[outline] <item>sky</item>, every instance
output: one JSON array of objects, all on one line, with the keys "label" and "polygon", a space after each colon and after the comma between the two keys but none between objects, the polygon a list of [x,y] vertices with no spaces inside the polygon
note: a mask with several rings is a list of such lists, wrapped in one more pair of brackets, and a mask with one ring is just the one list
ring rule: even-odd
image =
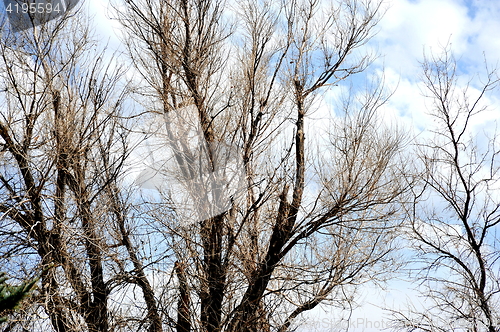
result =
[{"label": "sky", "polygon": [[[393,118],[418,132],[428,128],[432,121],[427,113],[429,102],[422,95],[421,66],[424,56],[432,53],[439,54],[444,46],[449,45],[459,63],[458,71],[465,75],[458,80],[463,85],[472,80],[472,86],[478,82],[478,77],[484,77],[486,60],[490,68],[498,67],[500,59],[500,1],[489,0],[390,0],[386,14],[377,27],[379,31],[370,44],[381,55],[371,70],[384,70],[385,80],[389,88],[396,89],[384,110]],[[384,306],[403,307],[410,298],[414,301],[416,293],[410,290],[411,285],[402,281],[395,281],[388,284],[388,291],[379,291],[367,286],[362,291],[361,306],[353,311],[352,320],[350,331],[380,331],[388,324],[387,314],[380,308]],[[482,130],[488,127],[493,131],[494,121],[500,119],[500,110],[499,89],[485,100],[490,106],[490,110],[476,119],[474,125],[475,130]],[[328,316],[336,316],[331,313],[319,313],[316,322],[321,328],[302,331],[334,331]],[[472,87],[471,94],[478,92]]]},{"label": "sky", "polygon": [[[388,118],[393,119],[418,132],[427,129],[432,122],[427,112],[428,103],[422,95],[421,68],[420,64],[424,58],[424,54],[439,53],[445,45],[449,45],[459,61],[459,72],[465,75],[458,81],[464,86],[470,79],[472,83],[471,95],[475,93],[474,86],[485,72],[485,60],[492,69],[500,64],[500,1],[494,0],[387,0],[386,5],[387,11],[377,27],[377,33],[367,47],[381,55],[369,69],[371,73],[383,73],[388,88],[395,92],[384,109]],[[353,311],[349,331],[379,331],[388,325],[388,321],[381,307],[385,305],[392,306],[403,305],[412,294],[407,283],[399,281],[389,283],[387,291],[378,290],[369,285],[361,289],[359,299],[360,307]],[[93,15],[96,28],[103,41],[107,41],[111,52],[121,47],[115,33],[119,33],[119,26],[108,19],[108,1],[80,0]],[[303,332],[344,330],[347,326],[338,312],[320,308],[309,315],[308,323],[298,330]],[[473,124],[477,131],[493,125],[493,119],[500,119],[500,106],[499,89],[485,100],[490,106],[491,111],[478,118]],[[336,92],[331,92],[333,99]]]},{"label": "sky", "polygon": [[[471,81],[470,94],[475,95],[475,84],[485,75],[485,61],[491,69],[500,64],[500,1],[494,0],[387,0],[386,5],[386,13],[376,28],[378,32],[366,47],[375,51],[380,55],[368,71],[374,74],[383,73],[386,86],[394,93],[383,111],[387,117],[417,132],[421,132],[429,128],[433,121],[427,113],[429,102],[422,94],[421,65],[424,55],[439,54],[446,45],[450,46],[459,65],[458,70],[462,75],[458,82],[463,86]],[[377,289],[369,284],[360,290],[358,299],[359,307],[353,310],[349,326],[342,318],[342,314],[337,311],[324,308],[319,308],[308,315],[307,322],[298,331],[306,332],[319,331],[326,332],[342,330],[356,331],[382,331],[388,324],[388,317],[381,307],[388,306],[395,308],[402,306],[411,299],[415,301],[415,294],[408,283],[396,280],[389,283],[385,291]],[[94,13],[98,32],[110,40],[110,48],[119,47],[119,42],[113,34],[112,24],[106,17],[106,1],[87,0],[86,4]],[[490,111],[477,118],[473,124],[475,130],[481,130],[494,124],[494,120],[500,119],[500,99],[497,91],[485,100],[490,106]],[[335,99],[337,92],[333,91],[324,95]]]},{"label": "sky", "polygon": [[[425,55],[439,54],[446,45],[450,46],[459,64],[459,68],[464,74],[461,82],[465,84],[470,80],[478,81],[485,74],[485,61],[490,68],[500,65],[500,38],[497,33],[500,29],[500,1],[492,0],[385,0],[386,13],[376,28],[377,33],[366,47],[368,52],[376,52],[379,56],[367,72],[379,75],[383,72],[385,83],[389,91],[395,92],[384,109],[388,117],[407,127],[422,131],[432,122],[426,111],[429,102],[422,96],[421,65]],[[120,42],[116,35],[120,30],[118,22],[109,20],[109,0],[81,0],[93,15],[98,34],[109,43],[109,52],[121,47]],[[500,112],[493,111],[476,120],[480,128],[493,118],[500,119]],[[341,89],[329,91],[325,96],[335,99]],[[492,105],[500,105],[500,97],[485,100]],[[471,89],[471,94],[476,90]]]},{"label": "sky", "polygon": [[[421,71],[420,64],[424,57],[424,52],[428,57],[431,53],[439,54],[444,46],[449,45],[459,63],[458,69],[465,74],[460,82],[464,84],[470,79],[477,81],[477,75],[485,75],[485,60],[491,68],[498,66],[500,58],[500,39],[498,35],[500,28],[500,2],[492,0],[463,1],[459,0],[423,0],[417,1],[391,0],[386,14],[378,26],[380,30],[371,43],[377,46],[381,55],[376,65],[385,67],[386,80],[389,86],[398,88],[388,104],[391,111],[397,113],[399,119],[419,129],[426,128],[429,120],[425,110],[425,100],[422,96],[420,75]],[[498,109],[496,114],[488,113],[480,122],[499,117]],[[498,98],[487,102],[498,105]]]}]

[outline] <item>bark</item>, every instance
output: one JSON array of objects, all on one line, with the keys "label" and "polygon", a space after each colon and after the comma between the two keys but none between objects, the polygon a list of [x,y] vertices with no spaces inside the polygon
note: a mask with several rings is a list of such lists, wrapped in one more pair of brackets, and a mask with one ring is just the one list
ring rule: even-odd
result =
[{"label": "bark", "polygon": [[175,265],[176,274],[179,282],[179,298],[177,306],[177,321],[176,328],[177,332],[187,332],[191,331],[191,312],[190,308],[191,304],[188,285],[187,280],[185,273],[184,267],[182,263],[176,262]]}]

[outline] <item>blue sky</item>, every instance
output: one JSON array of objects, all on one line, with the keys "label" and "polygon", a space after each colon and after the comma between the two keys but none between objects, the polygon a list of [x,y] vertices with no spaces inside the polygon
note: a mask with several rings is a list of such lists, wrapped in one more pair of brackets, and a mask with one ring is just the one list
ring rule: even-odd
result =
[{"label": "blue sky", "polygon": [[[442,47],[450,43],[452,51],[459,62],[459,71],[465,74],[460,81],[463,86],[470,79],[477,81],[479,75],[484,74],[485,69],[484,64],[485,58],[490,67],[498,66],[500,58],[500,39],[498,35],[500,28],[500,1],[422,0],[418,1],[392,0],[385,16],[379,25],[380,31],[371,44],[377,46],[382,56],[376,65],[380,66],[383,62],[387,82],[398,89],[389,104],[389,111],[399,114],[399,119],[406,123],[424,129],[429,120],[425,113],[425,101],[421,94],[420,68],[419,64],[423,59],[424,51],[428,56],[431,52],[440,53]],[[499,118],[499,111],[484,116],[485,121]],[[491,104],[498,105],[498,98],[491,100],[486,100]]]},{"label": "blue sky", "polygon": [[[484,73],[484,64],[485,58],[491,68],[498,65],[500,58],[500,1],[491,0],[387,0],[385,3],[386,13],[376,28],[378,32],[367,46],[367,50],[376,52],[379,56],[377,60],[369,69],[367,74],[379,74],[383,71],[387,87],[395,92],[385,110],[388,116],[420,131],[430,123],[425,107],[425,100],[422,96],[420,78],[420,64],[424,54],[439,53],[443,47],[449,43],[459,63],[459,70],[466,74],[463,80],[464,85],[470,79],[477,79],[480,74]],[[110,52],[121,46],[115,35],[120,32],[119,24],[108,19],[108,1],[85,0],[85,7],[95,14],[94,19],[98,34],[109,43]],[[498,120],[500,112],[486,116],[490,121],[492,116]],[[334,99],[341,89],[329,91]],[[492,100],[486,100],[491,104],[495,105],[500,102],[497,98]]]}]

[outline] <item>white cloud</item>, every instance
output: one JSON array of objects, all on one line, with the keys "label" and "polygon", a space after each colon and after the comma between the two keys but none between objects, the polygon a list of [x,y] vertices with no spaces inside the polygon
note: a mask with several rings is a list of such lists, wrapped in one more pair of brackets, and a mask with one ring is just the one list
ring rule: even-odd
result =
[{"label": "white cloud", "polygon": [[[387,11],[378,26],[379,31],[370,44],[382,57],[375,63],[376,68],[384,67],[386,82],[390,90],[397,88],[393,96],[384,109],[384,116],[392,121],[398,121],[406,127],[413,128],[418,132],[430,128],[435,120],[428,115],[431,100],[422,97],[421,67],[420,63],[423,59],[424,51],[427,56],[431,54],[439,55],[448,43],[458,63],[458,74],[465,74],[459,79],[457,91],[464,88],[467,83],[472,83],[467,94],[471,96],[477,95],[478,89],[485,80],[485,57],[491,70],[500,62],[500,39],[497,35],[500,30],[500,2],[492,1],[475,2],[451,0],[389,0]],[[500,102],[493,96],[485,96],[484,105],[490,105],[490,111],[475,117],[471,127],[474,132],[480,132],[489,127],[488,132],[494,131],[496,124],[491,120],[499,120]]]},{"label": "white cloud", "polygon": [[397,72],[392,68],[387,68],[384,74],[387,87],[390,91],[395,91],[387,104],[383,108],[385,120],[397,123],[405,128],[409,129],[413,128],[416,132],[420,132],[427,128],[432,121],[426,109],[426,99],[422,93],[421,83],[413,81]]},{"label": "white cloud", "polygon": [[380,31],[374,41],[381,48],[381,52],[384,57],[386,66],[395,68],[396,71],[404,70],[405,74],[411,74],[416,68],[417,60],[421,59],[425,47],[439,50],[441,46],[445,45],[450,41],[459,53],[465,46],[470,20],[467,14],[467,8],[458,1],[444,0],[424,0],[418,1],[394,0],[389,3],[389,8],[378,27]]},{"label": "white cloud", "polygon": [[429,52],[439,53],[442,47],[450,43],[457,58],[465,62],[470,73],[484,68],[484,53],[488,62],[494,66],[498,63],[500,51],[500,39],[497,34],[500,29],[500,2],[494,1],[477,1],[471,2],[452,0],[391,0],[388,4],[388,9],[378,26],[379,32],[375,37],[372,44],[377,46],[386,67],[390,67],[406,76],[410,77],[419,72],[418,61],[422,60],[424,51]]},{"label": "white cloud", "polygon": [[468,33],[468,47],[464,58],[472,63],[476,63],[482,65],[484,59],[483,56],[483,51],[487,60],[494,65],[498,63],[500,51],[500,40],[498,33],[500,30],[500,2],[496,1],[474,1],[470,13],[472,17],[470,25],[466,26]]}]

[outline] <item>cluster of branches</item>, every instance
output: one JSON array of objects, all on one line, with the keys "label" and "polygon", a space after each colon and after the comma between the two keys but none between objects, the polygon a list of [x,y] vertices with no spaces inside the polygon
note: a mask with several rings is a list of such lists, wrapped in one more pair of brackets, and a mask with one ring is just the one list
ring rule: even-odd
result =
[{"label": "cluster of branches", "polygon": [[411,247],[416,251],[412,276],[419,282],[423,298],[423,305],[413,305],[405,311],[393,311],[396,327],[411,331],[483,331],[494,332],[499,330],[500,314],[499,252],[497,228],[500,222],[500,202],[498,194],[498,185],[500,178],[499,148],[496,130],[489,125],[480,130],[473,127],[490,112],[486,100],[490,92],[497,88],[500,81],[497,72],[486,67],[486,77],[482,79],[477,78],[475,82],[460,83],[456,61],[448,46],[441,55],[427,57],[423,64],[423,81],[425,85],[425,94],[432,102],[431,114],[435,120],[434,137],[418,142],[417,150],[420,185],[415,187],[413,208],[408,211],[409,220],[406,230]]},{"label": "cluster of branches", "polygon": [[[158,188],[162,198],[153,210],[148,207],[143,211],[152,228],[159,230],[175,260],[178,290],[168,292],[161,302],[172,303],[168,312],[178,331],[288,331],[298,316],[322,303],[335,302],[344,306],[352,299],[348,287],[374,278],[389,266],[396,205],[407,185],[400,176],[397,156],[403,145],[403,135],[379,126],[374,113],[386,102],[382,89],[378,87],[365,95],[352,96],[345,104],[346,114],[339,116],[324,148],[306,144],[307,118],[320,91],[364,70],[371,60],[369,56],[356,56],[356,51],[368,41],[380,14],[380,2],[341,1],[335,5],[315,1],[263,2],[243,1],[231,7],[222,1],[180,1],[128,1],[117,11],[126,31],[125,40],[136,71],[142,75],[138,93],[149,97],[145,105],[154,119],[165,119],[157,134],[164,147],[170,147],[179,173],[187,183],[182,194],[172,190]],[[224,200],[228,187],[237,187],[224,166],[233,162],[220,157],[219,151],[228,146],[236,146],[241,152],[240,167],[244,174],[244,189]],[[180,112],[191,112],[199,123],[200,139],[207,147],[194,154],[191,135],[180,136],[179,121],[174,119]],[[183,214],[175,203],[180,197],[192,201],[202,212],[183,221]],[[220,207],[227,201],[231,203],[225,212],[212,214],[214,206]],[[167,179],[171,170],[159,167],[155,170]]]},{"label": "cluster of branches", "polygon": [[117,85],[123,72],[120,68],[110,68],[104,60],[104,53],[95,52],[96,46],[85,21],[75,18],[69,12],[49,24],[37,26],[30,30],[14,33],[6,26],[2,28],[0,47],[2,89],[0,119],[1,154],[0,161],[0,210],[2,214],[0,236],[2,242],[1,263],[11,275],[25,280],[32,272],[42,266],[41,285],[32,298],[32,304],[21,314],[34,316],[10,321],[7,331],[20,321],[16,328],[34,331],[46,327],[38,317],[42,307],[55,331],[81,330],[83,325],[89,331],[109,331],[108,295],[112,284],[121,282],[118,274],[109,274],[105,253],[110,245],[125,237],[116,232],[119,212],[115,210],[118,192],[114,190],[118,173],[127,153],[125,136],[118,118],[121,112],[123,99]]},{"label": "cluster of branches", "polygon": [[[184,1],[126,1],[117,7],[131,61],[142,77],[133,90],[145,111],[139,119],[163,120],[163,130],[136,132],[128,120],[135,115],[125,94],[132,90],[120,85],[124,72],[119,66],[106,64],[104,52],[99,53],[81,13],[67,14],[48,23],[15,34],[5,28],[0,45],[2,83],[0,195],[2,262],[21,279],[37,266],[56,265],[42,273],[41,286],[31,305],[18,315],[40,317],[43,309],[55,331],[167,330],[240,331],[289,330],[299,315],[328,300],[341,304],[351,300],[346,287],[374,278],[384,267],[373,268],[390,260],[393,219],[403,187],[397,176],[397,157],[403,138],[379,126],[374,113],[386,101],[381,88],[348,102],[321,150],[306,144],[306,121],[318,91],[365,69],[371,60],[368,56],[356,57],[354,52],[368,41],[379,17],[380,3],[341,1],[334,5],[313,1],[242,3],[232,7],[219,0]],[[155,202],[126,189],[127,159],[134,143],[152,136],[172,153],[185,192],[161,189]],[[46,329],[43,319],[18,319],[9,328]],[[185,112],[195,116],[201,144],[194,148]],[[193,202],[196,212],[188,219],[174,196]],[[171,175],[171,170],[160,167],[154,171]],[[142,301],[128,300],[132,293]],[[229,174],[230,164],[238,171]],[[228,194],[230,188],[241,188]]]}]

